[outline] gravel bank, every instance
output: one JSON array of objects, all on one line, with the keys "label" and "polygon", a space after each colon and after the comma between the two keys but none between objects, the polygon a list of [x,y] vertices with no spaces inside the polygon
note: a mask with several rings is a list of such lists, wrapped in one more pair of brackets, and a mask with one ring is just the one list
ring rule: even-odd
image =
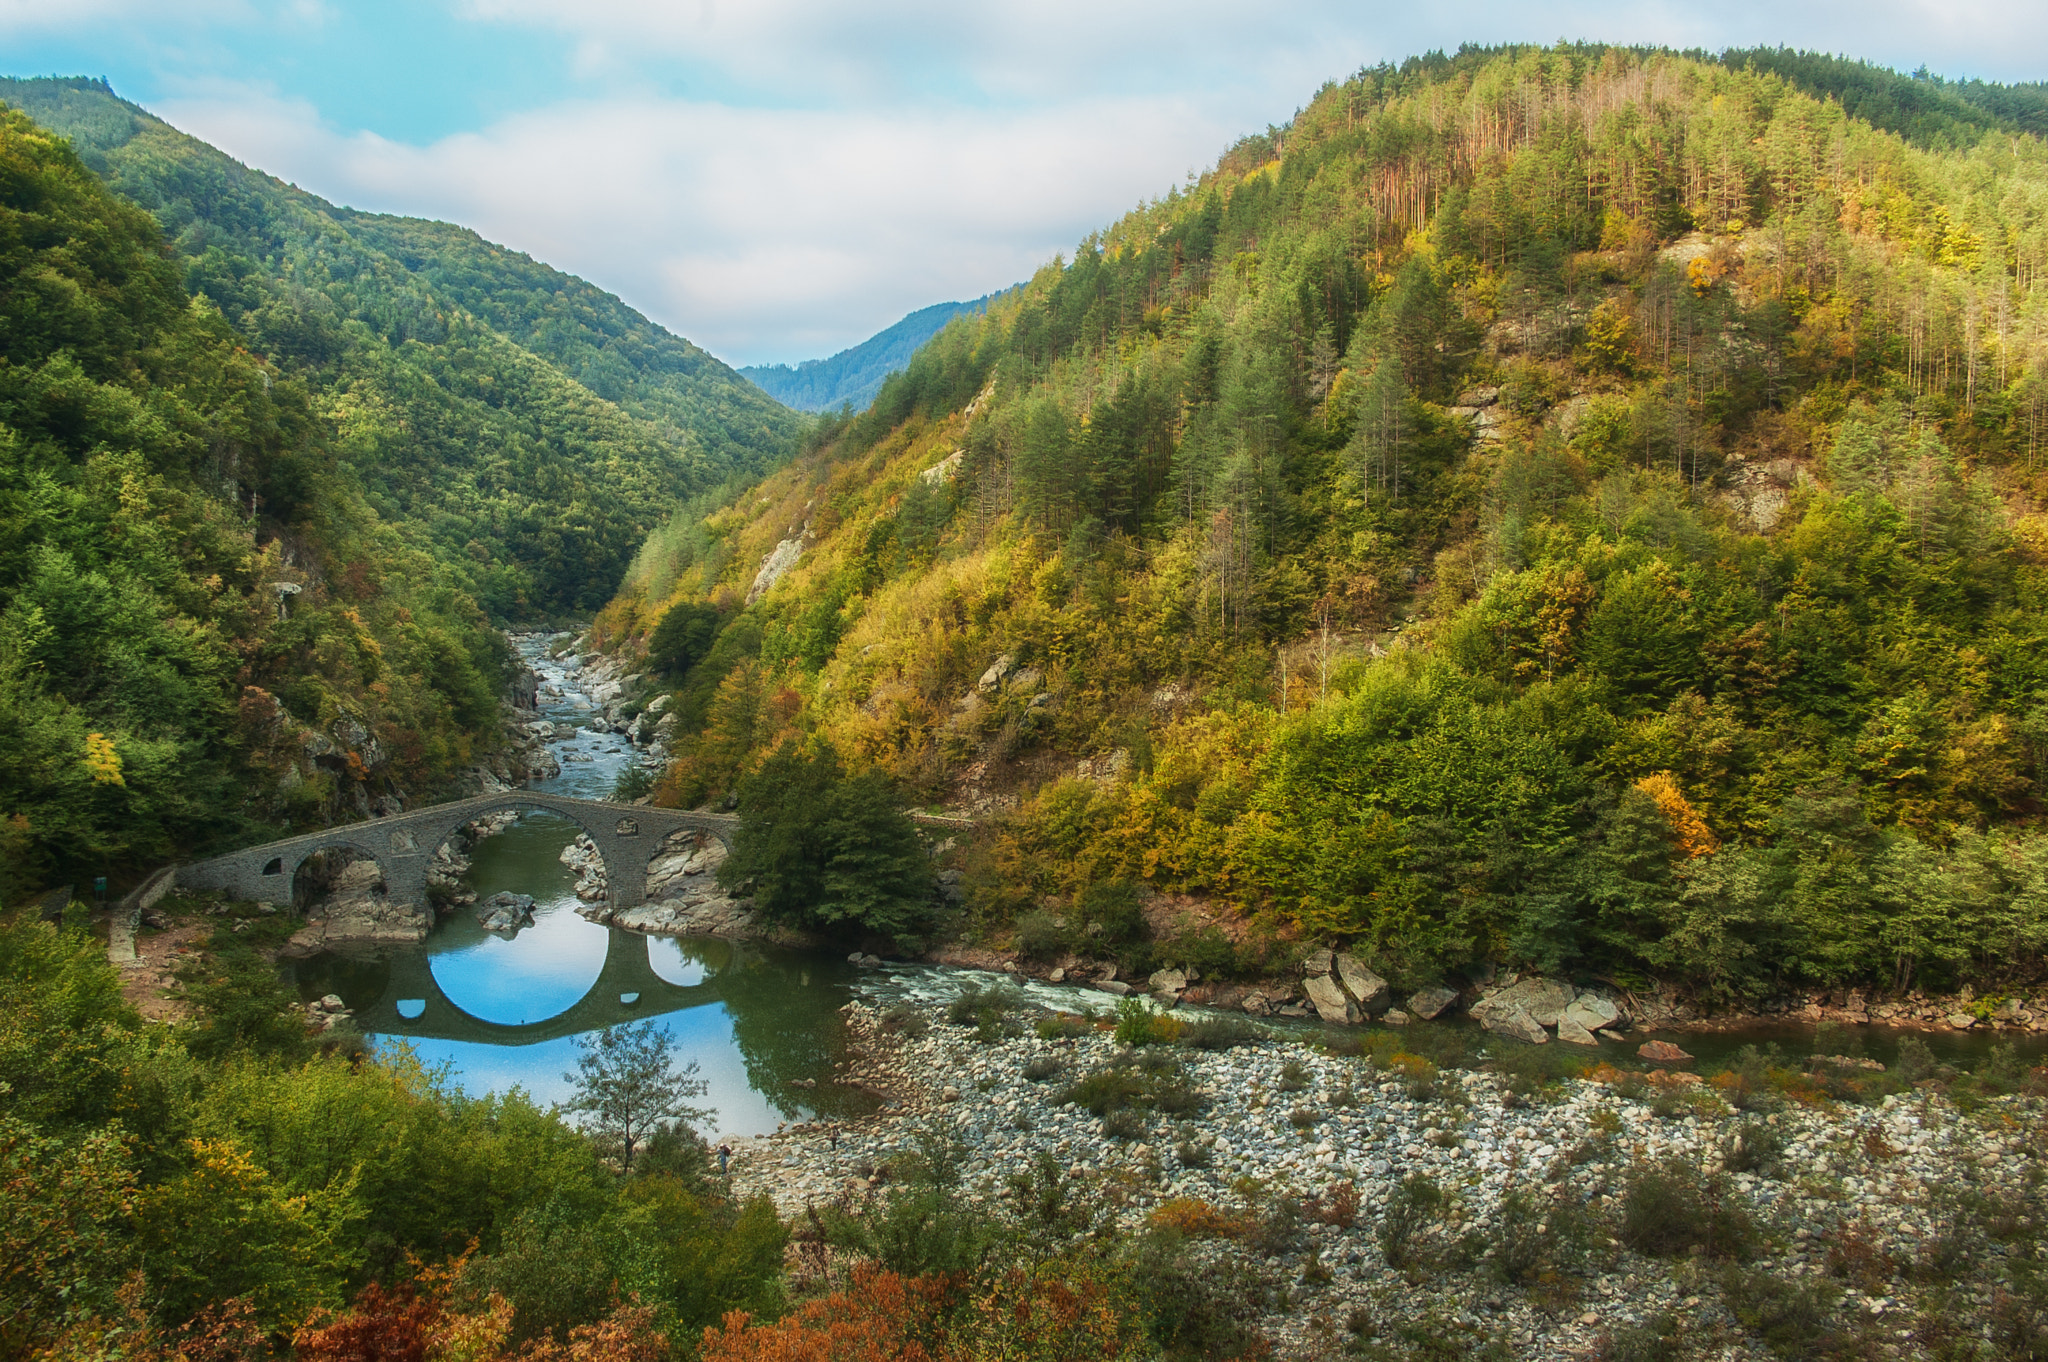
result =
[{"label": "gravel bank", "polygon": [[[1953,1229],[1958,1197],[2021,1200],[2041,1171],[2043,1102],[2030,1096],[1991,1098],[1967,1113],[1936,1091],[1887,1096],[1877,1107],[1779,1102],[1767,1113],[1735,1112],[1706,1086],[1674,1079],[1629,1097],[1611,1082],[1565,1079],[1524,1100],[1494,1074],[1448,1071],[1431,1080],[1280,1040],[1213,1054],[1168,1046],[1204,1109],[1173,1119],[1146,1110],[1129,1138],[1112,1138],[1099,1117],[1060,1100],[1071,1081],[1132,1054],[1102,1031],[1056,1040],[1024,1033],[985,1044],[932,1008],[924,1035],[884,1035],[873,1011],[858,1003],[846,1009],[857,1046],[843,1079],[889,1095],[891,1103],[866,1122],[802,1125],[735,1145],[734,1191],[768,1193],[787,1217],[812,1204],[880,1196],[889,1162],[935,1130],[960,1142],[962,1198],[995,1209],[1009,1181],[1045,1150],[1127,1229],[1140,1229],[1166,1202],[1195,1200],[1247,1223],[1281,1203],[1309,1203],[1299,1235],[1275,1252],[1272,1236],[1224,1236],[1202,1251],[1246,1257],[1286,1284],[1286,1306],[1265,1321],[1284,1357],[1320,1357],[1340,1348],[1347,1327],[1383,1337],[1409,1319],[1503,1344],[1515,1358],[1585,1358],[1615,1327],[1668,1310],[1720,1357],[1770,1356],[1744,1334],[1702,1259],[1642,1257],[1614,1238],[1629,1172],[1669,1159],[1724,1183],[1755,1219],[1761,1239],[1745,1261],[1796,1281],[1835,1268],[1839,1316],[1887,1355],[1924,1356],[1908,1272],[1850,1271],[1841,1244],[1869,1244],[1884,1262],[1905,1266]],[[1559,1214],[1582,1213],[1584,1252],[1539,1287],[1507,1286],[1488,1265],[1518,1230],[1510,1193],[1526,1194]],[[1425,1230],[1446,1248],[1424,1272],[1391,1268],[1376,1231],[1402,1178],[1425,1173],[1446,1195],[1438,1220]],[[1768,1168],[1728,1172],[1730,1136],[1749,1121],[1783,1148]],[[1316,1211],[1344,1204],[1344,1182],[1357,1192],[1355,1224],[1320,1223]],[[1952,1302],[1989,1301],[1988,1274],[1949,1287]]]}]

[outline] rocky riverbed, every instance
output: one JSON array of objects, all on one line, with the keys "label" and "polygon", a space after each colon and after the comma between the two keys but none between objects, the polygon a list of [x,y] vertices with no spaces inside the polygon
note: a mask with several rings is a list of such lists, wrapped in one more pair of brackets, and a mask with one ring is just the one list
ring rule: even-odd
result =
[{"label": "rocky riverbed", "polygon": [[[1179,1046],[1122,1047],[1100,1028],[1047,1038],[1012,1023],[994,1030],[950,1026],[938,1009],[891,1012],[892,1035],[870,1007],[846,1009],[857,1044],[841,1079],[887,1095],[889,1104],[865,1122],[805,1124],[736,1144],[735,1191],[770,1195],[783,1215],[886,1195],[892,1165],[936,1134],[954,1145],[964,1203],[996,1211],[1012,1181],[1048,1155],[1081,1199],[1131,1232],[1162,1219],[1196,1227],[1218,1270],[1278,1284],[1283,1303],[1263,1321],[1285,1357],[1336,1356],[1349,1337],[1393,1339],[1405,1329],[1436,1329],[1478,1348],[1495,1341],[1517,1360],[1590,1357],[1608,1336],[1672,1311],[1708,1357],[1769,1357],[1738,1315],[1772,1281],[1826,1295],[1831,1319],[1884,1356],[1926,1356],[1931,1290],[1965,1321],[1990,1317],[2003,1263],[2022,1249],[1969,1225],[1970,1207],[2040,1207],[2044,1105],[2037,1096],[1978,1096],[1968,1109],[1936,1084],[1889,1094],[1868,1106],[1705,1083],[1690,1074],[1628,1075],[1611,1069],[1537,1084],[1494,1072],[1441,1071],[1414,1056],[1342,1057],[1312,1043],[1268,1040],[1215,1054]],[[1626,1230],[1634,1178],[1665,1168],[1713,1205],[1738,1211],[1755,1226],[1740,1281],[1697,1249],[1667,1257]],[[1064,1099],[1079,1080],[1109,1071],[1162,1094],[1108,1120]],[[1435,1190],[1397,1254],[1388,1249],[1388,1219],[1418,1217],[1402,1181],[1420,1174]],[[1932,1288],[1933,1265],[1964,1239],[1981,1258]]]}]

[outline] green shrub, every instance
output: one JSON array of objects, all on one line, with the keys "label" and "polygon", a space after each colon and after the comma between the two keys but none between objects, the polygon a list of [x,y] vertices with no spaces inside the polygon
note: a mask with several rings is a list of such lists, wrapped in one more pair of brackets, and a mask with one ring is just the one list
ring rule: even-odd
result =
[{"label": "green shrub", "polygon": [[1160,957],[1177,965],[1197,970],[1204,977],[1228,977],[1237,974],[1239,966],[1236,948],[1228,936],[1214,925],[1184,926],[1157,943],[1157,952]]},{"label": "green shrub", "polygon": [[1007,985],[999,984],[986,988],[970,983],[947,1006],[947,1017],[954,1025],[981,1027],[1001,1019],[1022,1005],[1023,999],[1019,991]]},{"label": "green shrub", "polygon": [[1065,934],[1052,914],[1042,909],[1034,909],[1018,917],[1015,928],[1018,953],[1025,958],[1040,962],[1052,960],[1062,954],[1066,948]]},{"label": "green shrub", "polygon": [[1387,1264],[1397,1270],[1406,1270],[1419,1262],[1423,1246],[1422,1237],[1441,1215],[1445,1200],[1443,1190],[1432,1180],[1422,1173],[1411,1173],[1391,1192],[1376,1231],[1376,1237]]},{"label": "green shrub", "polygon": [[1619,1324],[1601,1340],[1597,1354],[1598,1362],[1678,1362],[1694,1354],[1686,1338],[1687,1330],[1676,1315],[1666,1312],[1638,1321]]},{"label": "green shrub", "polygon": [[1099,1116],[1132,1104],[1145,1094],[1147,1085],[1136,1071],[1127,1067],[1112,1065],[1087,1074],[1062,1092],[1059,1101],[1066,1105],[1077,1105]]},{"label": "green shrub", "polygon": [[1823,1278],[1804,1278],[1795,1282],[1780,1277],[1765,1269],[1750,1269],[1731,1265],[1722,1274],[1721,1283],[1724,1299],[1739,1322],[1781,1358],[1805,1359],[1836,1355],[1828,1345],[1834,1333],[1835,1309],[1842,1288]]},{"label": "green shrub", "polygon": [[1023,1077],[1029,1082],[1042,1082],[1056,1075],[1063,1067],[1060,1061],[1050,1056],[1038,1056],[1027,1062],[1022,1071]]},{"label": "green shrub", "polygon": [[1040,1019],[1034,1026],[1034,1032],[1040,1040],[1059,1040],[1074,1039],[1088,1034],[1094,1029],[1090,1018],[1064,1013],[1059,1013]]},{"label": "green shrub", "polygon": [[1283,1064],[1278,1087],[1280,1091],[1292,1093],[1306,1091],[1311,1083],[1311,1075],[1308,1069],[1300,1060],[1290,1059]]},{"label": "green shrub", "polygon": [[1624,1185],[1615,1236],[1632,1251],[1654,1257],[1673,1257],[1697,1251],[1712,1257],[1726,1258],[1743,1252],[1755,1239],[1754,1224],[1733,1193],[1717,1179],[1702,1178],[1696,1171],[1674,1160],[1632,1170]]},{"label": "green shrub", "polygon": [[1120,879],[1090,885],[1081,892],[1075,903],[1075,911],[1083,925],[1088,934],[1104,946],[1112,949],[1144,940],[1148,934],[1136,884]]},{"label": "green shrub", "polygon": [[1267,1031],[1245,1018],[1228,1014],[1217,1014],[1205,1017],[1184,1026],[1179,1040],[1186,1046],[1207,1051],[1222,1051],[1268,1039]]},{"label": "green shrub", "polygon": [[1723,1167],[1728,1171],[1738,1173],[1757,1173],[1775,1177],[1781,1165],[1786,1143],[1784,1136],[1778,1129],[1764,1122],[1746,1121],[1729,1134],[1722,1146]]},{"label": "green shrub", "polygon": [[1117,1021],[1114,1035],[1118,1044],[1136,1047],[1173,1042],[1180,1037],[1182,1025],[1178,1019],[1156,1010],[1144,998],[1129,996],[1119,1000],[1116,1011]]}]

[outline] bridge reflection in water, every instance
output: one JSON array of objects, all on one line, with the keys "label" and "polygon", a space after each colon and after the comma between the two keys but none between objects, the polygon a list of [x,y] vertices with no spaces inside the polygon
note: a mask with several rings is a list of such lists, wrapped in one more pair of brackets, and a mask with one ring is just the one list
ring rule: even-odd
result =
[{"label": "bridge reflection in water", "polygon": [[[575,1037],[615,1023],[657,1018],[672,1033],[678,1062],[697,1061],[710,1090],[703,1104],[717,1109],[703,1133],[749,1134],[770,1130],[780,1121],[818,1115],[852,1116],[873,1109],[872,1096],[829,1081],[845,1044],[840,1008],[849,999],[856,971],[831,957],[716,939],[655,937],[595,926],[557,908],[513,940],[464,943],[387,948],[376,954],[326,954],[298,964],[297,981],[303,995],[337,992],[351,1005],[359,1028],[381,1041],[403,1041],[428,1066],[447,1064],[459,1085],[476,1096],[519,1087],[544,1104],[567,1099],[576,1056]],[[529,934],[547,935],[550,920],[579,929],[580,938],[541,952],[554,970],[509,998],[478,986],[501,968],[518,969],[518,946],[541,946]],[[562,958],[567,950],[592,961],[585,944],[602,932],[602,962],[586,990],[563,989],[564,972],[582,973]]]}]

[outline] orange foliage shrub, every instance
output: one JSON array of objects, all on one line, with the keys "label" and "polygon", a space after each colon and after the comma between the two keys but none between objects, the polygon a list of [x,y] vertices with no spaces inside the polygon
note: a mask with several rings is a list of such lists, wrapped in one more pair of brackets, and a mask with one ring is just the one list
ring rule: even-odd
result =
[{"label": "orange foliage shrub", "polygon": [[955,1277],[903,1277],[869,1263],[856,1269],[851,1289],[810,1302],[782,1322],[757,1324],[741,1311],[727,1315],[722,1328],[705,1330],[702,1362],[1109,1362],[1139,1357],[1142,1337],[1137,1313],[1092,1275],[1066,1267],[1039,1272],[1011,1271],[968,1293]]},{"label": "orange foliage shrub", "polygon": [[1161,1204],[1150,1216],[1152,1225],[1174,1230],[1192,1237],[1235,1237],[1243,1232],[1245,1227],[1241,1219],[1209,1203],[1194,1198],[1176,1198]]},{"label": "orange foliage shrub", "polygon": [[729,1312],[719,1329],[706,1329],[702,1347],[703,1362],[947,1362],[957,1355],[944,1344],[944,1321],[959,1292],[956,1283],[943,1277],[909,1278],[867,1263],[856,1269],[852,1289],[809,1302],[788,1318],[771,1324],[754,1324],[745,1312]]}]

